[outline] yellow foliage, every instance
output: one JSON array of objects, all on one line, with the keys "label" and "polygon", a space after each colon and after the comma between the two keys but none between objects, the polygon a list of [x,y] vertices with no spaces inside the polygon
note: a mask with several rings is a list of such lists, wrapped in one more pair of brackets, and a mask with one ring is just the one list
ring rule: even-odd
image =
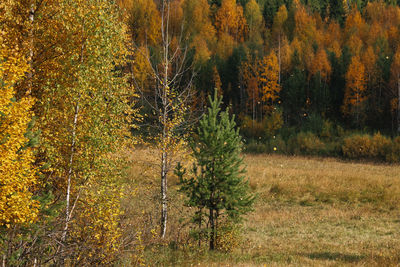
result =
[{"label": "yellow foliage", "polygon": [[260,75],[259,80],[262,85],[262,100],[266,102],[268,111],[272,111],[272,106],[276,101],[279,97],[279,93],[281,89],[281,87],[278,82],[279,68],[278,64],[278,60],[274,52],[271,52],[268,56],[264,57],[264,58],[261,64],[261,71]]},{"label": "yellow foliage", "polygon": [[36,219],[38,211],[38,203],[32,199],[31,186],[35,185],[36,181],[35,170],[32,165],[34,158],[31,148],[23,148],[28,141],[24,134],[26,133],[28,124],[32,118],[33,114],[30,110],[33,104],[33,99],[28,96],[23,98],[18,101],[14,100],[15,95],[14,84],[19,81],[27,70],[28,66],[25,60],[18,52],[17,47],[6,42],[6,33],[0,31],[0,186],[0,225],[5,225],[8,227],[13,224],[20,223],[31,223]]},{"label": "yellow foliage", "polygon": [[243,9],[241,5],[237,5],[236,0],[222,0],[221,6],[218,10],[216,14],[215,21],[215,25],[218,34],[220,38],[225,34],[229,34],[237,42],[243,42],[248,33],[248,26],[245,18],[243,13]]},{"label": "yellow foliage", "polygon": [[126,9],[127,16],[128,16],[127,20],[131,33],[133,40],[140,45],[147,44],[153,45],[158,43],[160,39],[161,35],[160,28],[161,30],[161,21],[159,12],[154,1],[142,0],[120,0],[120,6]]},{"label": "yellow foliage", "polygon": [[71,235],[81,247],[77,252],[76,258],[78,262],[88,264],[98,263],[105,264],[110,264],[115,258],[120,251],[121,240],[120,239],[122,233],[119,224],[122,213],[120,205],[120,189],[113,179],[105,179],[104,181],[94,180],[82,189],[84,202],[78,208],[78,212],[74,221],[73,220]]}]

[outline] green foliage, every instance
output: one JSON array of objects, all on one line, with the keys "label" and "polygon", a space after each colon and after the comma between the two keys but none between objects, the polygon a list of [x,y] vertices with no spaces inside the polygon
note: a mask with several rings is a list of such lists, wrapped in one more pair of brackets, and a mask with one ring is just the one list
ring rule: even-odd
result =
[{"label": "green foliage", "polygon": [[[285,115],[289,118],[289,121],[293,124],[298,123],[304,116],[304,110],[306,102],[306,94],[305,89],[307,88],[306,75],[302,69],[296,67],[291,73],[289,77],[283,81],[283,86],[281,94],[283,101],[283,106]],[[296,57],[296,53],[295,53],[293,57]]]},{"label": "green foliage", "polygon": [[267,138],[270,138],[276,135],[277,131],[283,126],[283,122],[282,113],[280,110],[276,110],[276,109],[269,115],[267,115],[265,119],[263,125],[264,123],[265,134]]},{"label": "green foliage", "polygon": [[199,122],[196,139],[192,140],[190,144],[192,153],[195,160],[189,178],[185,178],[186,170],[179,163],[175,171],[180,180],[181,188],[180,190],[185,193],[187,198],[186,205],[190,207],[196,207],[198,211],[196,220],[201,228],[204,214],[203,210],[207,211],[208,221],[207,225],[210,230],[209,240],[211,250],[217,248],[219,219],[220,223],[224,218],[235,222],[239,222],[243,214],[249,212],[254,201],[254,197],[250,192],[248,182],[244,180],[244,176],[245,170],[242,166],[242,159],[240,155],[242,146],[242,141],[235,123],[234,118],[230,118],[227,111],[221,112],[220,106],[222,99],[217,96],[217,90],[215,92],[213,101],[209,96],[210,106],[207,112]]},{"label": "green foliage", "polygon": [[318,135],[322,132],[323,122],[323,118],[317,113],[312,113],[306,117],[304,122],[302,126],[302,130],[305,132],[309,132],[307,131],[314,133]]},{"label": "green foliage", "polygon": [[257,139],[264,139],[264,133],[265,131],[263,122],[259,122],[255,120],[252,120],[250,116],[245,116],[242,120],[241,131],[244,136],[248,138]]},{"label": "green foliage", "polygon": [[266,145],[262,142],[257,142],[252,140],[247,144],[246,145],[244,149],[244,152],[247,153],[258,154],[265,153],[269,152],[268,146]]},{"label": "green foliage", "polygon": [[268,140],[268,152],[271,153],[287,154],[288,152],[287,146],[286,143],[280,135],[275,135],[277,136],[274,136]]},{"label": "green foliage", "polygon": [[386,155],[386,160],[389,162],[400,162],[400,135],[393,140],[393,143],[391,147],[391,151]]}]

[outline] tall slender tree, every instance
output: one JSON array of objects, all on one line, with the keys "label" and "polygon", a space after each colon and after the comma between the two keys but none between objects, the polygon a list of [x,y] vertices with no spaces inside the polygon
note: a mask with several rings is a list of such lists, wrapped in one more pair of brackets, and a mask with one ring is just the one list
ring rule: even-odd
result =
[{"label": "tall slender tree", "polygon": [[275,53],[273,51],[267,56],[265,56],[261,63],[259,81],[261,85],[262,99],[265,103],[266,111],[270,112],[273,110],[273,106],[276,102],[278,100],[281,87],[279,84],[279,69],[278,60]]},{"label": "tall slender tree", "polygon": [[359,57],[356,56],[352,58],[351,63],[348,70],[346,74],[346,87],[345,92],[342,109],[343,113],[347,116],[349,116],[354,119],[357,126],[360,126],[362,119],[363,110],[365,107],[366,93],[365,95],[366,87],[365,67],[361,62]]},{"label": "tall slender tree", "polygon": [[176,153],[184,142],[181,134],[182,130],[190,124],[190,120],[185,115],[190,103],[193,98],[192,84],[194,75],[192,65],[188,58],[189,47],[184,37],[185,25],[181,25],[181,32],[171,31],[171,5],[170,1],[164,0],[160,2],[161,28],[160,26],[161,42],[153,54],[148,53],[142,55],[147,60],[150,71],[147,75],[154,82],[149,84],[149,88],[144,88],[140,86],[136,73],[133,73],[133,77],[136,87],[140,91],[145,105],[154,115],[153,120],[149,124],[156,136],[157,143],[160,153],[160,202],[161,204],[160,235],[163,239],[166,235],[168,218],[168,179],[174,160]]},{"label": "tall slender tree", "polygon": [[396,100],[393,102],[397,102],[397,108],[396,106],[397,114],[397,132],[400,133],[400,46],[399,46],[394,56],[393,61],[391,67],[391,83],[392,99]]}]

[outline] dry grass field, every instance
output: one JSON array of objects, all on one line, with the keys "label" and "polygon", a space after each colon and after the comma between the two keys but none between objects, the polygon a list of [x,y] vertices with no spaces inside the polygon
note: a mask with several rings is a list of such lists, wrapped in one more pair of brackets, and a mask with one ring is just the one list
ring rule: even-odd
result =
[{"label": "dry grass field", "polygon": [[[187,218],[188,211],[181,207],[182,199],[177,190],[175,177],[170,178],[171,209],[170,214],[170,236],[165,246],[149,246],[144,255],[147,264],[152,265],[189,266],[193,265],[208,266],[319,266],[391,266],[400,264],[400,166],[365,163],[343,162],[336,159],[295,157],[271,155],[244,155],[251,187],[258,195],[254,211],[247,216],[243,226],[240,246],[229,253],[218,252],[210,253],[206,249],[200,250],[186,245],[185,227],[179,217]],[[157,217],[157,205],[156,205],[158,182],[154,167],[156,155],[153,151],[144,149],[133,151],[133,166],[130,171],[132,179],[139,190],[133,202],[129,203],[132,215],[136,214],[147,227],[156,227]]]}]

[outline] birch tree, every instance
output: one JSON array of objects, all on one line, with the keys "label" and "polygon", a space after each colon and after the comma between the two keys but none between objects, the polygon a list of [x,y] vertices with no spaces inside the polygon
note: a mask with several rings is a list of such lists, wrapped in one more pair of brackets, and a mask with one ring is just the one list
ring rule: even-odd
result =
[{"label": "birch tree", "polygon": [[[171,30],[171,6],[170,1],[163,0],[160,7],[161,23],[160,31],[161,33],[161,43],[154,53],[142,53],[141,56],[147,59],[151,71],[147,74],[153,81],[149,88],[145,88],[140,86],[138,73],[133,72],[133,80],[136,88],[140,91],[146,107],[150,108],[153,120],[149,122],[150,127],[150,131],[155,131],[156,139],[156,143],[159,149],[160,185],[161,218],[160,219],[160,235],[163,239],[166,235],[168,218],[168,178],[176,153],[183,144],[184,140],[180,132],[184,131],[188,124],[188,120],[186,114],[189,104],[192,100],[192,84],[194,73],[191,65],[188,61],[188,47],[184,40],[184,26],[182,23],[180,33],[176,35],[177,29],[176,22],[174,23],[175,35]],[[136,47],[138,53],[140,47]]]}]

